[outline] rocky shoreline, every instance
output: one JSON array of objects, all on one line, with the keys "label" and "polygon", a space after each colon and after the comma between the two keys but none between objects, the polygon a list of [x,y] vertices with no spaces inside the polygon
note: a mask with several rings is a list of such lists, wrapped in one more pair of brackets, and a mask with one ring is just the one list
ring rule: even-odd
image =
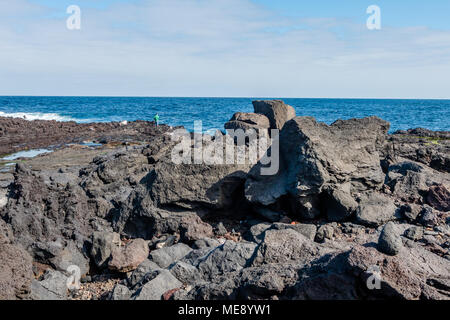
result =
[{"label": "rocky shoreline", "polygon": [[28,149],[35,149],[53,147],[60,147],[72,143],[81,143],[84,141],[92,141],[104,144],[110,143],[116,141],[124,142],[135,141],[143,141],[150,138],[154,135],[158,135],[168,130],[168,126],[163,125],[157,128],[153,122],[144,121],[96,123],[77,123],[73,121],[63,122],[44,120],[39,120],[29,121],[19,118],[12,118],[0,117],[0,155],[9,154]]},{"label": "rocky shoreline", "polygon": [[[0,299],[59,299],[160,300],[178,299],[195,300],[224,299],[406,299],[449,300],[450,293],[450,133],[416,129],[388,134],[390,123],[375,117],[337,121],[329,126],[308,117],[296,117],[293,108],[280,101],[255,101],[255,113],[237,113],[224,125],[226,129],[259,129],[260,136],[271,136],[270,129],[279,129],[279,172],[274,175],[261,175],[262,163],[219,164],[177,164],[172,161],[174,128],[141,121],[125,123],[82,124],[0,118],[0,155],[29,149],[54,147],[54,152],[29,159],[18,159],[15,166],[5,167],[0,172],[0,257],[3,267],[0,273]],[[94,147],[67,144],[88,141],[102,143]],[[76,283],[79,277],[80,287],[73,289],[66,283]],[[202,143],[207,147],[217,140]]]}]

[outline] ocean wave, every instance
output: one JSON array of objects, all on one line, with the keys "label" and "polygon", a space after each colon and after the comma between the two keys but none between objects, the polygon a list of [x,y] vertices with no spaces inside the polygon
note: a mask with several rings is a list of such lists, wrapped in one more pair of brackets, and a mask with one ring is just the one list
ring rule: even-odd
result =
[{"label": "ocean wave", "polygon": [[75,121],[77,120],[67,116],[63,116],[56,113],[40,113],[38,112],[34,113],[18,112],[12,113],[8,113],[0,111],[0,117],[20,118],[32,121],[33,120],[46,120],[67,121]]}]

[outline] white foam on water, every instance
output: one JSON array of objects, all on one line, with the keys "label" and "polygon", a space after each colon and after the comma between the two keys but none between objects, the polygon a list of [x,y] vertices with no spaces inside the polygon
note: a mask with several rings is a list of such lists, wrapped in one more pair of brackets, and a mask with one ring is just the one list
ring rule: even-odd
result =
[{"label": "white foam on water", "polygon": [[10,155],[3,158],[0,160],[8,161],[12,161],[21,158],[32,158],[37,156],[41,154],[47,153],[51,153],[52,151],[53,150],[45,149],[35,149],[33,150],[21,151]]},{"label": "white foam on water", "polygon": [[0,117],[21,118],[23,119],[32,121],[33,120],[46,120],[67,121],[74,121],[76,120],[72,118],[67,116],[62,116],[56,113],[38,113],[40,112],[34,113],[19,112],[13,113],[8,113],[0,111]]}]

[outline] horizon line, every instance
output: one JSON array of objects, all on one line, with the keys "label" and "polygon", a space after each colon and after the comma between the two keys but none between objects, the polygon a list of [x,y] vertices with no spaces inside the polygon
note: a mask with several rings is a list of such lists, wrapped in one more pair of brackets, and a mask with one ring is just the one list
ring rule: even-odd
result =
[{"label": "horizon line", "polygon": [[348,100],[450,100],[450,98],[394,98],[390,97],[380,98],[354,97],[284,97],[262,96],[153,96],[135,95],[137,96],[129,95],[131,96],[123,95],[77,95],[0,95],[1,98],[8,97],[46,97],[77,98],[193,98],[224,99],[270,99],[268,100],[277,99],[309,99]]}]

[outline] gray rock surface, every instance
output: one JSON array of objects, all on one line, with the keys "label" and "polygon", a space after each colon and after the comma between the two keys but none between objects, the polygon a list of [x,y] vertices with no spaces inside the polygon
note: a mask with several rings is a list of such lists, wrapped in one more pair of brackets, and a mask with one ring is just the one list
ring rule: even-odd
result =
[{"label": "gray rock surface", "polygon": [[160,161],[155,165],[154,174],[154,178],[150,192],[153,199],[158,206],[174,205],[190,209],[200,206],[204,206],[213,207],[217,209],[226,208],[232,206],[234,202],[233,194],[245,181],[246,174],[250,168],[250,163],[242,164],[223,164],[219,165],[193,164],[175,164],[170,158],[165,161]]},{"label": "gray rock surface", "polygon": [[5,239],[0,234],[0,259],[1,263],[0,274],[0,300],[8,300],[23,299],[27,298],[31,290],[31,285],[33,277],[32,266],[32,259],[28,253],[22,248],[9,243],[9,241]]},{"label": "gray rock surface", "polygon": [[259,244],[255,258],[252,264],[254,266],[262,264],[283,263],[291,262],[304,263],[306,264],[318,256],[319,250],[315,243],[298,232],[291,229],[286,229],[282,230],[269,230],[265,232],[263,241]]},{"label": "gray rock surface", "polygon": [[402,240],[396,227],[393,222],[388,222],[384,227],[380,235],[378,243],[378,248],[380,251],[389,255],[396,255],[402,250],[403,246]]},{"label": "gray rock surface", "polygon": [[110,232],[102,232],[98,231],[93,234],[92,238],[91,256],[93,257],[94,261],[98,267],[102,267],[107,262],[111,255],[111,248],[118,243],[114,243],[120,241],[120,235],[116,233]]},{"label": "gray rock surface", "polygon": [[134,288],[135,286],[145,284],[150,279],[156,275],[159,271],[163,270],[154,262],[150,260],[146,260],[140,264],[129,276],[127,279],[128,284],[130,288]]},{"label": "gray rock surface", "polygon": [[419,223],[426,227],[433,227],[439,224],[439,219],[436,212],[430,206],[426,205],[425,204],[419,215],[418,220]]},{"label": "gray rock surface", "polygon": [[370,190],[379,189],[383,185],[384,177],[380,164],[380,159],[377,149],[384,141],[389,124],[382,120],[375,117],[337,121],[330,126],[316,122],[314,118],[308,117],[297,117],[286,123],[280,134],[280,156],[283,164],[277,176],[264,177],[259,175],[260,170],[258,165],[251,170],[245,186],[246,197],[250,202],[265,205],[276,203],[283,195],[290,198],[292,211],[299,216],[306,219],[316,218],[320,213],[319,206],[321,194],[324,188],[332,188],[345,183],[349,184],[350,194]]},{"label": "gray rock surface", "polygon": [[350,186],[351,185],[347,184],[343,186],[337,186],[329,188],[325,191],[327,204],[326,205],[326,213],[328,221],[343,221],[349,218],[356,210],[358,204],[355,200],[350,193]]},{"label": "gray rock surface", "polygon": [[[389,186],[393,194],[400,199],[406,202],[415,203],[424,203],[423,195],[428,195],[430,188],[436,188],[437,184],[444,187],[450,185],[450,176],[446,173],[439,172],[423,165],[423,164],[410,160],[404,161],[400,158],[399,162],[395,162],[388,168],[388,172],[385,183]],[[430,199],[435,205],[439,206],[439,200],[436,202]],[[441,189],[435,189],[439,192],[444,191]],[[440,194],[439,198],[445,195],[444,194]],[[433,189],[431,193],[433,198]]]},{"label": "gray rock surface", "polygon": [[162,270],[155,278],[145,284],[136,295],[135,300],[161,300],[163,295],[170,290],[180,288],[182,287],[182,283],[178,280],[167,270]]},{"label": "gray rock surface", "polygon": [[268,136],[268,129],[270,128],[270,124],[269,120],[265,115],[254,113],[247,113],[237,112],[232,117],[224,126],[227,131],[232,130],[238,130],[240,129],[244,131],[251,130],[255,130],[255,132],[261,136]]},{"label": "gray rock surface", "polygon": [[316,234],[315,239],[318,242],[323,242],[327,239],[329,240],[333,239],[333,236],[335,231],[335,227],[331,224],[326,224],[319,227]]},{"label": "gray rock surface", "polygon": [[292,106],[286,105],[283,101],[277,100],[267,100],[263,101],[253,101],[254,111],[258,114],[265,115],[269,119],[270,123],[270,128],[275,129],[281,130],[286,122],[292,119],[296,116],[295,110]]},{"label": "gray rock surface", "polygon": [[276,223],[272,225],[272,229],[278,230],[289,229],[296,231],[304,236],[310,240],[314,240],[316,235],[317,229],[317,227],[313,224],[306,224],[300,223],[290,224]]},{"label": "gray rock surface", "polygon": [[249,229],[245,235],[246,239],[252,242],[259,243],[263,240],[264,232],[269,229],[273,226],[269,223],[260,223],[252,226]]},{"label": "gray rock surface", "polygon": [[404,234],[408,239],[415,240],[415,241],[420,240],[423,236],[423,228],[416,226],[412,226],[406,230]]},{"label": "gray rock surface", "polygon": [[446,212],[450,211],[450,191],[447,190],[445,186],[441,184],[442,185],[437,185],[430,187],[427,197],[427,202],[434,208],[440,211],[442,211]]},{"label": "gray rock surface", "polygon": [[7,193],[8,193],[7,189],[0,188],[0,209],[6,206],[8,201]]},{"label": "gray rock surface", "polygon": [[135,270],[142,262],[146,260],[149,254],[149,250],[147,242],[142,239],[134,239],[129,243],[122,247],[113,246],[111,252],[111,259],[108,263],[108,268],[112,270],[120,272],[125,273]]},{"label": "gray rock surface", "polygon": [[132,293],[126,286],[121,284],[117,284],[114,288],[111,294],[111,300],[119,301],[122,300],[130,300]]},{"label": "gray rock surface", "polygon": [[215,228],[215,234],[218,236],[222,236],[226,235],[228,231],[227,230],[223,223],[221,222],[219,222]]},{"label": "gray rock surface", "polygon": [[31,300],[66,300],[68,297],[68,289],[67,282],[68,278],[62,273],[58,271],[47,271],[43,277],[40,281],[33,280],[31,287]]},{"label": "gray rock surface", "polygon": [[195,283],[202,280],[201,274],[197,268],[183,261],[178,261],[170,268],[170,272],[179,280],[183,283],[186,284],[190,284]]},{"label": "gray rock surface", "polygon": [[375,193],[370,193],[370,194],[362,198],[356,211],[356,221],[361,224],[374,227],[382,225],[387,222],[396,218],[399,213],[397,208],[394,203],[391,199],[381,194]]},{"label": "gray rock surface", "polygon": [[205,279],[208,279],[231,272],[237,271],[249,266],[254,256],[257,244],[244,242],[236,243],[232,241],[226,241],[224,244],[212,250],[205,256],[198,261],[195,265],[202,274]]},{"label": "gray rock surface", "polygon": [[186,255],[192,251],[190,247],[182,243],[179,243],[172,246],[156,250],[150,253],[150,260],[156,263],[159,267],[164,268],[168,268],[172,264],[186,256]]},{"label": "gray rock surface", "polygon": [[89,261],[79,249],[74,246],[76,245],[72,242],[69,242],[67,246],[63,250],[59,251],[57,255],[49,260],[52,265],[58,270],[62,272],[67,272],[68,268],[72,266],[77,266],[80,270],[80,276],[86,275],[89,271]]},{"label": "gray rock surface", "polygon": [[401,211],[403,216],[407,221],[412,222],[416,221],[416,220],[419,215],[421,211],[421,207],[419,205],[413,204],[406,204],[402,206]]}]

